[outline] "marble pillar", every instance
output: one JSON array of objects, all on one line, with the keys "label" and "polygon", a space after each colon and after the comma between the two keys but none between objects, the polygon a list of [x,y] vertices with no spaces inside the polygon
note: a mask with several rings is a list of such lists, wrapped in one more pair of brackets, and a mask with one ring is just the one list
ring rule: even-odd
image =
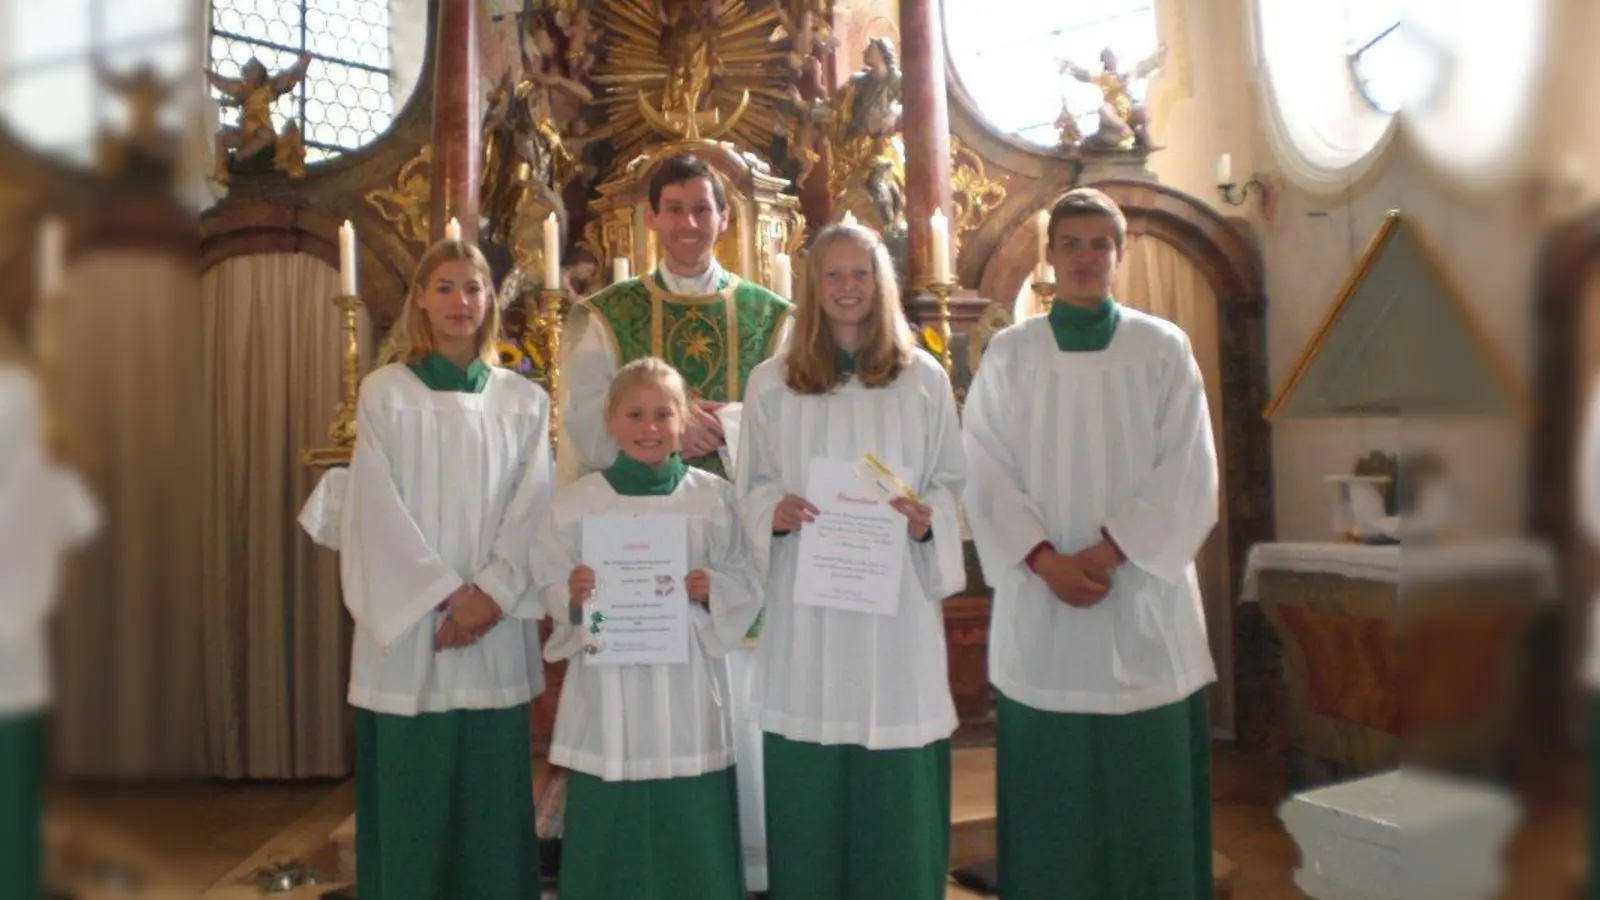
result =
[{"label": "marble pillar", "polygon": [[936,209],[942,210],[948,218],[952,213],[950,142],[941,0],[900,0],[902,95],[906,168],[906,212],[909,235],[910,283],[915,290],[927,284],[932,264],[929,218]]},{"label": "marble pillar", "polygon": [[479,228],[479,177],[481,158],[479,123],[479,40],[478,3],[474,0],[442,0],[438,4],[434,85],[433,158],[429,226],[430,242],[443,238],[445,224],[453,217],[459,219],[464,240],[475,243]]}]

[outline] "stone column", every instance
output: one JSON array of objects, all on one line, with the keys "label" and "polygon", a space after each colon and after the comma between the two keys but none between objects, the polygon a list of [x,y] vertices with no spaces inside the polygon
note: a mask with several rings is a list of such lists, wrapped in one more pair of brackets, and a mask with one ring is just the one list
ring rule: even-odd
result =
[{"label": "stone column", "polygon": [[903,131],[906,159],[906,211],[909,233],[910,284],[916,289],[926,284],[931,271],[929,218],[937,208],[948,217],[952,214],[950,144],[941,0],[901,0],[900,7]]},{"label": "stone column", "polygon": [[430,242],[442,239],[445,225],[452,216],[459,219],[464,240],[475,243],[479,228],[479,176],[481,161],[478,91],[479,71],[478,0],[439,0],[434,65],[433,157],[430,211]]}]

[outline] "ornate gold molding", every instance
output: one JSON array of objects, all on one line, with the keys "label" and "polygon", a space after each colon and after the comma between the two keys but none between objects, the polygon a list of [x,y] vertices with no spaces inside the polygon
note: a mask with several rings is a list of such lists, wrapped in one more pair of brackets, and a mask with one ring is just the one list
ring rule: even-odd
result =
[{"label": "ornate gold molding", "polygon": [[425,144],[397,172],[393,186],[369,191],[365,196],[366,201],[388,222],[392,224],[403,239],[413,244],[426,244],[428,236],[432,151],[431,144]]},{"label": "ornate gold molding", "polygon": [[988,176],[983,159],[975,152],[961,143],[953,134],[951,138],[952,216],[952,233],[953,255],[958,257],[965,235],[979,228],[988,218],[991,212],[1007,198],[1007,186],[1004,178],[992,178]]}]

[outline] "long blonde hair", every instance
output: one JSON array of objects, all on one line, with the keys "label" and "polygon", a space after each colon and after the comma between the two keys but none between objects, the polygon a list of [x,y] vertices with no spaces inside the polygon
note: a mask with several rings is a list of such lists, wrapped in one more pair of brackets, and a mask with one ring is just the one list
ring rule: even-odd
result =
[{"label": "long blonde hair", "polygon": [[413,364],[421,361],[436,348],[436,340],[426,315],[417,308],[417,299],[426,288],[435,270],[443,263],[464,261],[471,262],[483,280],[486,297],[486,313],[478,335],[477,356],[489,365],[498,365],[496,345],[501,331],[501,312],[494,295],[494,286],[491,269],[485,257],[477,247],[464,241],[442,240],[429,247],[416,267],[404,305],[394,325],[379,365],[397,361]]},{"label": "long blonde hair", "polygon": [[819,233],[808,253],[807,272],[799,297],[784,370],[786,385],[800,394],[826,394],[849,380],[836,363],[837,348],[823,310],[823,264],[827,251],[838,241],[852,241],[869,250],[873,264],[874,312],[865,322],[861,344],[856,353],[856,374],[868,387],[883,387],[891,384],[910,363],[915,339],[901,307],[897,281],[889,252],[877,233],[859,224],[829,226]]}]

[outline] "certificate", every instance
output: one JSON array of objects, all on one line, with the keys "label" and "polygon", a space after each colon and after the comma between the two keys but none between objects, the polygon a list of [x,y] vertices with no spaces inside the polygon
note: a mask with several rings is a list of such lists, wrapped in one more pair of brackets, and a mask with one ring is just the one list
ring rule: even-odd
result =
[{"label": "certificate", "polygon": [[688,543],[686,518],[681,515],[610,515],[585,517],[582,524],[583,563],[596,573],[595,595],[585,609],[583,626],[589,633],[591,653],[584,658],[591,664],[676,664],[688,662],[689,604],[686,589]]},{"label": "certificate", "polygon": [[[811,462],[806,498],[820,511],[814,521],[801,528],[794,600],[797,605],[825,607],[890,617],[898,612],[908,537],[906,517],[889,505],[889,495],[879,487],[870,470],[860,462],[818,458]],[[908,472],[891,467],[903,481],[911,481]]]}]

